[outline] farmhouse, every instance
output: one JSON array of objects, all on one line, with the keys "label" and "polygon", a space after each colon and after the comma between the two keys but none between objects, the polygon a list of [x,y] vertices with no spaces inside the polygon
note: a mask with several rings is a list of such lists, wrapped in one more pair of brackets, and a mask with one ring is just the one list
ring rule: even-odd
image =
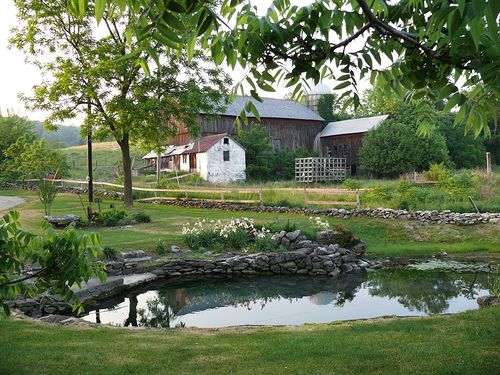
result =
[{"label": "farmhouse", "polygon": [[[205,180],[216,183],[224,183],[242,181],[246,179],[245,168],[246,170],[245,150],[232,136],[226,133],[222,133],[203,137],[195,141],[182,145],[171,145],[165,148],[161,155],[160,171],[173,171],[196,172]],[[143,157],[146,166],[156,167],[158,156],[156,152],[151,152]]]},{"label": "farmhouse", "polygon": [[319,134],[317,140],[317,144],[321,155],[325,157],[346,158],[347,174],[356,175],[359,165],[358,156],[359,150],[362,144],[362,139],[367,132],[377,126],[389,117],[388,115],[383,115],[379,116],[369,117],[332,122],[327,125]]},{"label": "farmhouse", "polygon": [[[260,122],[267,130],[274,148],[295,150],[301,148],[312,151],[314,146],[314,139],[321,129],[323,118],[315,111],[307,106],[291,100],[271,98],[264,98],[262,103],[250,97],[236,96],[223,112],[214,117],[201,114],[199,120],[202,130],[200,135],[205,136],[226,133],[234,136],[238,133],[235,121],[248,101],[252,102],[258,110],[260,117]],[[192,141],[187,129],[181,123],[179,127],[177,136],[170,138],[170,143],[176,145],[186,144]],[[253,114],[248,113],[249,124],[241,126],[244,131],[257,122]]]}]

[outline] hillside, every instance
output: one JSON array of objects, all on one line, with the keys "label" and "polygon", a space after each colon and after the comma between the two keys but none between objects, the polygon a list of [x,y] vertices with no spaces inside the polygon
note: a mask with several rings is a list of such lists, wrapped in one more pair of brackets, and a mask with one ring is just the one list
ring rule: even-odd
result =
[{"label": "hillside", "polygon": [[33,128],[36,133],[42,138],[46,139],[49,143],[54,145],[58,147],[65,147],[79,145],[83,144],[83,140],[80,135],[80,128],[77,126],[72,126],[58,125],[57,130],[51,131],[46,130],[43,125],[41,121],[33,121]]},{"label": "hillside", "polygon": [[[113,141],[109,142],[93,143],[93,167],[94,179],[102,181],[109,181],[116,180],[114,176],[118,171],[122,172],[122,159],[121,152],[117,143]],[[87,175],[87,145],[80,145],[65,148],[61,150],[67,155],[68,164],[70,164],[70,178],[85,179]],[[133,167],[142,166],[142,156],[146,153],[133,145],[131,148],[131,155]]]}]

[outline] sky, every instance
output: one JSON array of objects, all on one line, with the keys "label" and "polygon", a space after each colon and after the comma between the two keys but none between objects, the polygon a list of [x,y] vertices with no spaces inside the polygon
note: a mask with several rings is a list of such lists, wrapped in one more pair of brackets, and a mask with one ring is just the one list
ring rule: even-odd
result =
[{"label": "sky", "polygon": [[[48,113],[38,111],[34,112],[28,111],[17,97],[21,93],[29,95],[32,91],[32,86],[41,82],[42,76],[40,71],[35,67],[26,63],[25,62],[23,53],[15,49],[8,47],[8,42],[10,29],[16,25],[16,12],[13,0],[0,0],[0,113],[5,114],[9,111],[22,116],[25,116],[33,120],[44,120]],[[264,12],[272,1],[270,0],[253,0],[252,3],[258,6],[259,10]],[[272,93],[263,93],[267,96],[282,98],[288,91],[282,87],[275,87],[276,92]],[[228,68],[227,71],[233,78],[235,82],[242,78],[243,74],[243,70],[233,71]],[[294,0],[293,3],[297,5],[307,5],[312,0]],[[76,119],[64,124],[79,126],[81,119]],[[360,84],[361,90],[367,89],[368,84],[366,81]],[[323,82],[331,87],[335,84],[332,82]]]}]

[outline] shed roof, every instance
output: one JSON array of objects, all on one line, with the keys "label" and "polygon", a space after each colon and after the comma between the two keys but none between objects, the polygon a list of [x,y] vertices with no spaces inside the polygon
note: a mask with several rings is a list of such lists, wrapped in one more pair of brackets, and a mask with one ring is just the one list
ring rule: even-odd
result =
[{"label": "shed roof", "polygon": [[[225,112],[219,114],[222,115],[238,117],[245,105],[249,100],[253,103],[257,109],[261,118],[271,118],[294,119],[304,120],[323,121],[324,119],[318,114],[306,106],[295,101],[291,100],[264,97],[262,102],[257,101],[252,97],[236,96],[231,104],[229,104]],[[251,118],[255,117],[251,112],[246,115]]]},{"label": "shed roof", "polygon": [[[224,138],[227,137],[232,139],[232,141],[238,143],[231,136],[226,133],[222,133],[203,137],[195,141],[188,144],[176,146],[173,145],[167,146],[161,154],[162,157],[177,155],[191,154],[196,153],[202,153],[206,152],[219,141]],[[141,159],[146,159],[157,158],[157,154],[155,151],[151,151]]]},{"label": "shed roof", "polygon": [[320,136],[321,138],[325,137],[359,133],[363,133],[368,131],[374,128],[389,117],[389,115],[382,115],[380,116],[368,117],[332,122],[330,123],[321,131]]}]

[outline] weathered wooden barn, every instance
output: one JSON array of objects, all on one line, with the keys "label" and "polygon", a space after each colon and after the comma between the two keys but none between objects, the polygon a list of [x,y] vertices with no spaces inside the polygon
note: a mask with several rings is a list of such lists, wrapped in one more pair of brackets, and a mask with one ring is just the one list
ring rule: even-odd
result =
[{"label": "weathered wooden barn", "polygon": [[[252,101],[259,112],[261,124],[265,126],[271,139],[272,144],[275,149],[285,149],[295,150],[301,147],[312,152],[316,135],[320,132],[323,119],[320,115],[305,105],[290,100],[270,98],[263,98],[263,102],[259,102],[250,97],[237,96],[224,112],[210,119],[202,113],[199,120],[202,130],[202,136],[226,133],[235,136],[237,132],[235,120],[248,101]],[[171,144],[178,145],[189,143],[192,139],[184,126],[180,124],[178,135],[169,140]],[[249,121],[249,125],[242,125],[244,130],[253,124],[257,122],[253,114],[247,114]]]},{"label": "weathered wooden barn", "polygon": [[390,116],[382,115],[380,116],[369,117],[333,122],[329,123],[319,134],[317,139],[319,151],[322,156],[326,157],[345,158],[348,174],[353,175],[357,174],[359,166],[358,154],[362,144],[362,140],[365,134],[370,130],[376,127]]},{"label": "weathered wooden barn", "polygon": [[[160,171],[173,171],[194,172],[199,173],[202,178],[208,181],[216,183],[222,183],[242,181],[246,180],[246,168],[245,149],[232,137],[226,133],[222,133],[203,137],[195,141],[182,145],[171,145],[165,148],[161,155],[161,159]],[[144,162],[146,166],[156,167],[158,156],[156,152],[152,151],[143,157]]]}]

